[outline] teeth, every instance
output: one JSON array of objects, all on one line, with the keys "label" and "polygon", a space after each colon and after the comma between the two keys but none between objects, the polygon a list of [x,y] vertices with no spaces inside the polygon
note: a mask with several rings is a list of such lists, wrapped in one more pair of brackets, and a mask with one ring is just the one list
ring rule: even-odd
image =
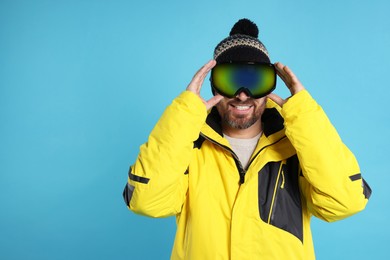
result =
[{"label": "teeth", "polygon": [[251,107],[249,106],[236,106],[236,109],[241,110],[247,110]]}]

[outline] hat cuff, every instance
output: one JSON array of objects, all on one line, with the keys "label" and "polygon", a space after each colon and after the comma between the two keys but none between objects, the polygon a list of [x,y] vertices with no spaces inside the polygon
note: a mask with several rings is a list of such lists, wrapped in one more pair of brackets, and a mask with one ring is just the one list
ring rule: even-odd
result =
[{"label": "hat cuff", "polygon": [[214,55],[214,59],[217,60],[220,55],[225,52],[235,47],[249,47],[254,48],[260,51],[265,54],[268,58],[269,60],[269,55],[267,50],[263,44],[257,39],[253,37],[245,35],[239,34],[235,34],[237,35],[230,36],[225,39],[215,48]]}]

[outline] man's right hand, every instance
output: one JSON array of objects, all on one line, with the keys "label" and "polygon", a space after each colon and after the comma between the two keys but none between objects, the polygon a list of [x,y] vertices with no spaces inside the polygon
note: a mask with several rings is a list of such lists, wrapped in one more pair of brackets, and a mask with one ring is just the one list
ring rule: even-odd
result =
[{"label": "man's right hand", "polygon": [[216,65],[216,61],[215,60],[211,60],[206,64],[202,67],[202,68],[198,70],[187,87],[186,90],[194,93],[199,96],[199,97],[205,105],[207,110],[208,110],[214,106],[221,101],[224,97],[219,94],[217,94],[209,100],[207,101],[203,99],[200,95],[200,91],[205,78],[212,68]]}]

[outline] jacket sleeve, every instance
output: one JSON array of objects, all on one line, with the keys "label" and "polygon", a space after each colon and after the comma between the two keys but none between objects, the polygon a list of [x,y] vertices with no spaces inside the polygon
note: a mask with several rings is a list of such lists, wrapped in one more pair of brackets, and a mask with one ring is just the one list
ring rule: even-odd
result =
[{"label": "jacket sleeve", "polygon": [[130,167],[128,181],[123,193],[124,198],[127,205],[134,212],[140,214],[153,217],[163,217],[173,215],[179,213],[184,202],[188,187],[188,175],[186,175],[186,171],[192,156],[193,142],[198,138],[201,128],[205,121],[207,114],[206,107],[198,96],[191,92],[185,91],[179,96],[169,105],[152,131],[147,142],[140,147],[140,151],[135,164]]},{"label": "jacket sleeve", "polygon": [[343,143],[335,129],[320,106],[315,101],[305,89],[292,97],[285,103],[282,109],[282,113],[285,120],[286,135],[289,139],[296,150],[304,178],[301,178],[300,184],[302,193],[307,203],[307,207],[312,214],[326,221],[335,221],[347,217],[364,209],[372,190],[362,178],[359,167],[354,155]]}]

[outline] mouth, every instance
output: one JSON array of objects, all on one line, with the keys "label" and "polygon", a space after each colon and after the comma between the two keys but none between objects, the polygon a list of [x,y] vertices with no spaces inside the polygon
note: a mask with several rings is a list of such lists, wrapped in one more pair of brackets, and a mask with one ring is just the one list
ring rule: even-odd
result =
[{"label": "mouth", "polygon": [[248,110],[253,106],[247,105],[236,105],[238,106],[231,105],[236,109],[241,111]]},{"label": "mouth", "polygon": [[245,104],[230,104],[230,106],[234,112],[242,114],[243,113],[245,113],[251,111],[251,110],[254,106],[253,105]]}]

